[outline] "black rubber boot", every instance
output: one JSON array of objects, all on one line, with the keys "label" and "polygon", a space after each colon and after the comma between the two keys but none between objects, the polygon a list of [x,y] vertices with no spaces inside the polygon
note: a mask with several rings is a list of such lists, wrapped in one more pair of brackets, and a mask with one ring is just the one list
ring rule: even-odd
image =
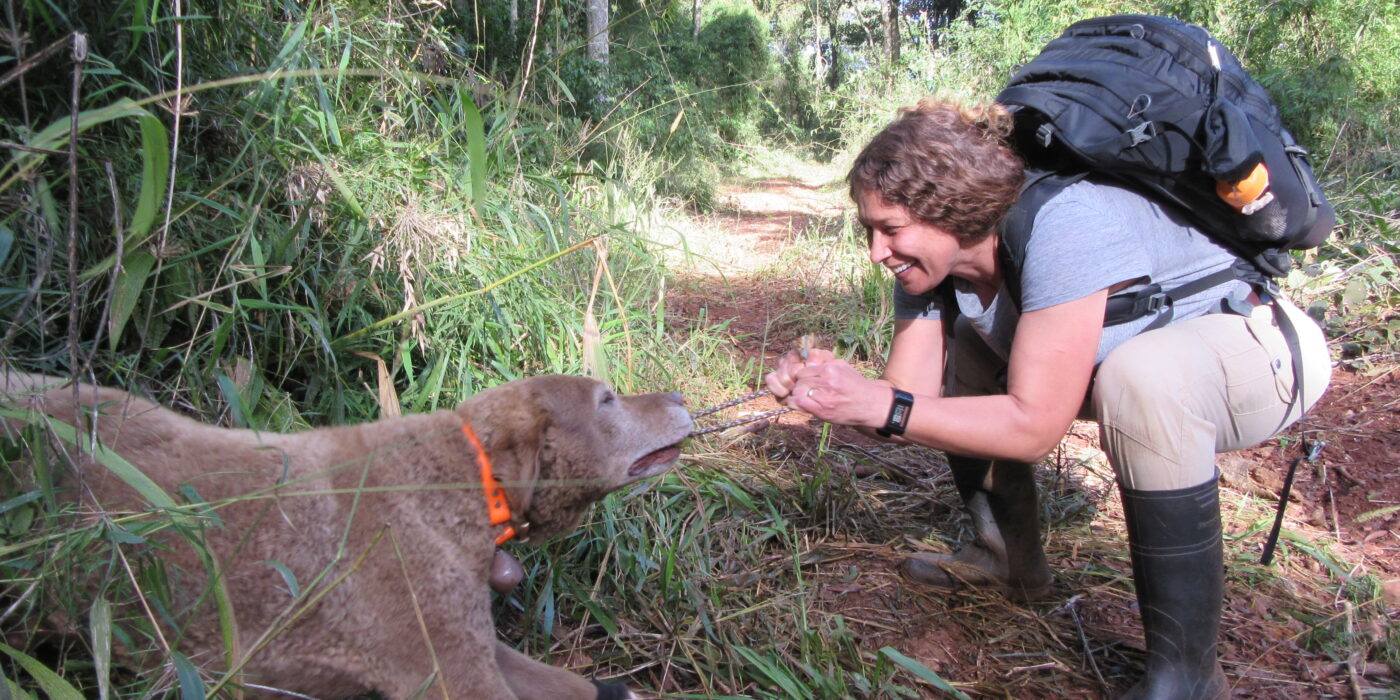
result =
[{"label": "black rubber boot", "polygon": [[1023,601],[1045,600],[1051,594],[1053,577],[1047,565],[1041,543],[1036,489],[1031,465],[1019,462],[995,461],[950,455],[948,459],[954,480],[976,532],[975,539],[955,554],[915,554],[900,565],[901,574],[914,582],[937,589],[951,590],[966,586],[998,589],[1013,599]]},{"label": "black rubber boot", "polygon": [[1120,487],[1129,539],[1133,574],[1144,630],[1147,653],[1146,676],[1123,697],[1132,699],[1173,700],[1229,698],[1229,688],[1217,655],[1217,639],[1220,622],[1224,580],[1218,478],[1193,487],[1164,491],[1138,491]]}]

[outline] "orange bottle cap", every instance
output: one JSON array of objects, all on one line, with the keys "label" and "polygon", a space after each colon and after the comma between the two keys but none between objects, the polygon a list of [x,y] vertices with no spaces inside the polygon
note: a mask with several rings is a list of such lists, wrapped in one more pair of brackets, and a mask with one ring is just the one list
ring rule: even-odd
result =
[{"label": "orange bottle cap", "polygon": [[1226,202],[1239,211],[1262,196],[1268,188],[1269,182],[1269,175],[1266,166],[1261,162],[1243,179],[1234,183],[1222,181],[1217,182],[1217,194]]}]

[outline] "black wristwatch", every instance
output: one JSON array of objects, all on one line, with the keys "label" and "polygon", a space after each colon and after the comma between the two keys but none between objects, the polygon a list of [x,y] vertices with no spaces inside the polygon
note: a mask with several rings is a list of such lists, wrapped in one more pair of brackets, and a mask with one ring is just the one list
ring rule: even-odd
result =
[{"label": "black wristwatch", "polygon": [[902,435],[908,426],[914,400],[913,394],[896,388],[892,388],[893,394],[893,401],[884,427],[876,430],[877,434],[883,437],[890,437],[894,435]]}]

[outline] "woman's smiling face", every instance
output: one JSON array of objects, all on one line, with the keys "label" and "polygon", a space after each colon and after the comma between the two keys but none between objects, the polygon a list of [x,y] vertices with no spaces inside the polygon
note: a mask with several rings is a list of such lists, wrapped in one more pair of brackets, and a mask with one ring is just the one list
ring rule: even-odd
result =
[{"label": "woman's smiling face", "polygon": [[856,199],[858,218],[866,233],[870,260],[889,269],[908,294],[921,294],[932,290],[948,276],[961,251],[960,241],[955,235],[913,217],[904,206],[889,203],[878,193],[862,188],[857,190]]}]

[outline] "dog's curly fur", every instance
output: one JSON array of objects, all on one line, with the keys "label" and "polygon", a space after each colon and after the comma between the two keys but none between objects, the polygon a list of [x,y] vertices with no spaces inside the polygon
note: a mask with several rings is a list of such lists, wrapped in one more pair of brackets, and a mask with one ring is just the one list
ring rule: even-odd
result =
[{"label": "dog's curly fur", "polygon": [[[3,401],[72,425],[136,466],[169,494],[188,486],[214,508],[217,519],[193,520],[224,579],[236,624],[235,649],[225,649],[216,613],[199,599],[208,591],[207,564],[189,543],[175,535],[158,536],[176,595],[169,608],[184,631],[177,646],[196,662],[220,669],[225,659],[244,660],[237,682],[331,699],[375,691],[399,699],[424,689],[432,696],[489,700],[599,697],[600,689],[578,675],[534,661],[496,640],[487,585],[496,532],[489,524],[474,453],[461,429],[465,421],[480,435],[517,521],[528,522],[531,536],[564,532],[575,527],[588,506],[616,488],[671,468],[692,423],[677,393],[616,397],[601,381],[554,375],[517,380],[480,392],[454,409],[285,435],[209,426],[118,390],[82,385],[75,389],[43,376],[5,373]],[[80,459],[68,495],[83,511],[132,512],[149,507],[125,481],[88,458]],[[325,596],[282,629],[293,603],[281,574],[267,562],[279,562],[305,587],[319,580]],[[9,429],[41,418],[5,420]]]}]

